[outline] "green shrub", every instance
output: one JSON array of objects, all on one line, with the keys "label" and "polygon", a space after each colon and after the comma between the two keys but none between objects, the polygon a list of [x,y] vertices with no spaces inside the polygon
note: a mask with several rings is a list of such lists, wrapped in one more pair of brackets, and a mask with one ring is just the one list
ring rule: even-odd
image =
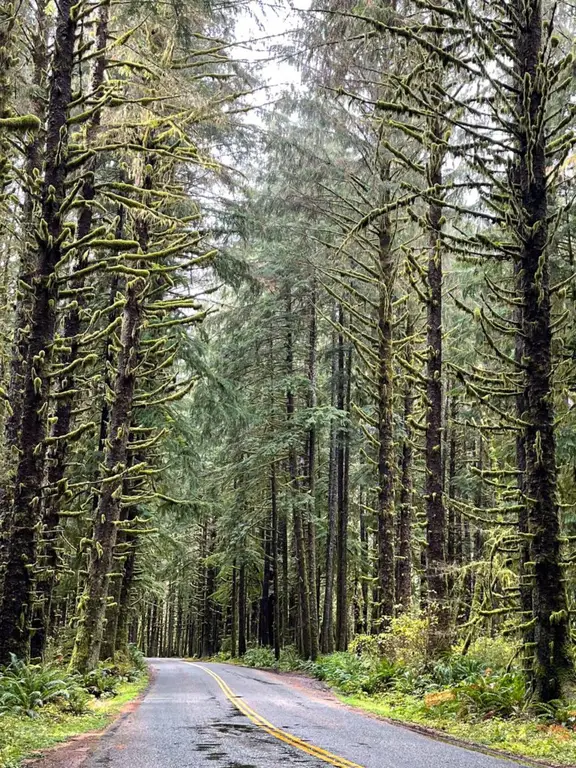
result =
[{"label": "green shrub", "polygon": [[65,701],[64,706],[62,708],[73,714],[79,715],[83,714],[87,711],[88,707],[87,705],[91,698],[87,691],[78,684],[70,690],[69,697]]},{"label": "green shrub", "polygon": [[538,703],[535,707],[535,712],[540,719],[548,723],[560,725],[576,731],[576,705],[574,701],[568,701],[556,699],[545,703]]},{"label": "green shrub", "polygon": [[147,665],[144,654],[135,644],[128,644],[127,655],[128,660],[134,669],[140,672],[145,672],[147,669]]},{"label": "green shrub", "polygon": [[398,676],[403,671],[404,667],[398,663],[392,662],[386,659],[382,659],[370,673],[368,681],[363,685],[363,691],[369,694],[379,693],[389,689],[395,684]]},{"label": "green shrub", "polygon": [[54,665],[28,664],[12,655],[10,664],[0,672],[0,714],[9,712],[13,714],[23,713],[33,717],[36,711],[50,703],[58,704],[61,709],[69,708],[75,711],[79,708],[85,707],[86,701],[81,704],[82,695],[77,680]]},{"label": "green shrub", "polygon": [[88,693],[96,698],[109,698],[117,695],[116,687],[120,679],[119,675],[114,674],[114,668],[106,665],[99,665],[98,667],[85,674],[82,679],[82,684],[84,688]]},{"label": "green shrub", "polygon": [[524,677],[519,673],[510,672],[498,675],[486,674],[478,677],[474,682],[462,683],[456,690],[457,699],[460,705],[460,711],[464,716],[481,717],[508,717],[520,715],[525,712],[528,704]]},{"label": "green shrub", "polygon": [[309,668],[312,672],[314,668],[313,663],[302,660],[295,646],[287,646],[281,650],[277,668],[282,671],[307,671]]},{"label": "green shrub", "polygon": [[304,661],[301,668],[309,673],[348,694],[366,693],[373,694],[387,690],[393,686],[398,676],[404,670],[403,665],[386,659],[374,659],[369,657],[348,652],[337,652],[320,658],[314,663]]},{"label": "green shrub", "polygon": [[518,647],[508,639],[500,636],[495,638],[487,637],[481,637],[476,639],[470,646],[466,655],[469,658],[483,663],[486,668],[497,670],[503,670],[507,668],[515,657],[519,658],[518,653]]},{"label": "green shrub", "polygon": [[313,669],[313,673],[318,679],[323,680],[339,689],[343,692],[351,694],[365,691],[371,687],[371,679],[372,675],[370,661],[349,652],[338,652],[321,658],[317,661]]},{"label": "green shrub", "polygon": [[429,618],[422,618],[404,614],[391,620],[389,628],[384,632],[377,635],[359,635],[350,643],[350,652],[376,661],[383,658],[405,665],[422,663],[426,660],[427,652],[427,642],[430,623]]},{"label": "green shrub", "polygon": [[461,682],[472,682],[484,674],[488,666],[485,662],[477,658],[457,654],[453,654],[438,661],[432,665],[429,677],[432,685],[437,686],[440,690],[452,687]]},{"label": "green shrub", "polygon": [[242,662],[247,666],[251,667],[268,668],[274,668],[276,665],[276,660],[273,649],[266,647],[255,647],[247,650],[247,651],[242,658]]},{"label": "green shrub", "polygon": [[434,682],[432,674],[425,669],[424,665],[413,665],[399,668],[395,676],[394,687],[399,693],[408,694],[412,694],[416,696],[423,696],[425,693],[439,690],[438,684]]}]

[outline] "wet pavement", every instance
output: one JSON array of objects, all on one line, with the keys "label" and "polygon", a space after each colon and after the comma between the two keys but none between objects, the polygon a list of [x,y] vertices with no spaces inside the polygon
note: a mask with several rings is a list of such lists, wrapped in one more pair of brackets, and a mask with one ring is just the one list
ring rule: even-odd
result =
[{"label": "wet pavement", "polygon": [[[346,708],[330,698],[294,685],[271,673],[222,664],[194,664],[172,659],[152,659],[151,664],[155,672],[154,683],[140,706],[106,732],[87,761],[86,768],[270,768],[278,766],[306,766],[320,768],[329,764],[342,768],[508,768],[520,768],[520,764],[497,758],[432,739],[404,728],[388,724]],[[321,759],[306,752],[317,748],[330,753]],[[290,733],[296,737],[300,746],[287,743]],[[218,675],[220,682],[210,675],[206,670]]]}]

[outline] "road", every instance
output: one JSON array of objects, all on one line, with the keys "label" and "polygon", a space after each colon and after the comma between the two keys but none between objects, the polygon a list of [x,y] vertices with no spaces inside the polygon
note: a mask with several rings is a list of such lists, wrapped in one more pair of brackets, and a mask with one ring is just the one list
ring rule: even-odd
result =
[{"label": "road", "polygon": [[154,659],[155,681],[140,706],[105,733],[87,762],[87,768],[274,768],[278,766],[304,766],[310,768],[325,768],[329,764],[341,768],[520,768],[519,764],[437,741],[404,728],[388,724],[346,708],[326,695],[267,672],[214,663],[188,663],[180,660]]}]

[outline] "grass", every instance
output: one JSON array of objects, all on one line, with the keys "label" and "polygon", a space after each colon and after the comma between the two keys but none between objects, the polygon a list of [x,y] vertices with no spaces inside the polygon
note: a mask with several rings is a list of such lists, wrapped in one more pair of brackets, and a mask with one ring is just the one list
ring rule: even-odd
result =
[{"label": "grass", "polygon": [[357,695],[351,696],[339,695],[340,700],[349,705],[380,716],[406,724],[412,724],[434,729],[472,744],[499,750],[518,756],[542,761],[551,765],[566,766],[576,766],[576,732],[558,725],[547,725],[537,720],[526,717],[506,718],[491,718],[477,721],[459,720],[453,715],[436,711],[434,707],[426,707],[421,697],[392,692],[373,696]]},{"label": "grass", "polygon": [[140,678],[133,682],[118,683],[117,695],[112,698],[93,699],[89,702],[87,712],[79,715],[63,712],[55,706],[48,706],[40,710],[35,717],[8,714],[0,715],[0,768],[13,768],[24,758],[78,735],[104,728],[119,714],[125,704],[137,697],[148,685],[148,675],[144,673]]}]

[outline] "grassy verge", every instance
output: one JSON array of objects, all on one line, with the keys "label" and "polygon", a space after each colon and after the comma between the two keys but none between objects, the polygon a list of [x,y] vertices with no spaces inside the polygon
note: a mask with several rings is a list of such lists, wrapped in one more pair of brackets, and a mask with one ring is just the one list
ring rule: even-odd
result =
[{"label": "grassy verge", "polygon": [[376,696],[357,695],[349,696],[339,694],[340,701],[363,710],[401,723],[422,726],[436,730],[478,746],[498,750],[521,757],[531,758],[551,765],[572,766],[576,765],[576,734],[571,730],[559,725],[546,725],[537,720],[526,717],[510,718],[492,718],[475,722],[459,720],[453,715],[436,712],[434,708],[426,707],[421,698],[395,692]]},{"label": "grassy verge", "polygon": [[37,752],[81,734],[102,729],[112,721],[120,712],[125,704],[137,697],[148,685],[148,674],[143,674],[136,681],[121,683],[117,685],[117,695],[112,698],[95,699],[89,702],[86,713],[78,715],[63,712],[55,706],[48,706],[40,710],[35,717],[8,714],[0,715],[0,768],[13,768],[23,759]]},{"label": "grassy verge", "polygon": [[450,657],[433,663],[425,663],[414,653],[411,661],[391,661],[376,654],[337,653],[321,657],[315,662],[303,662],[292,649],[282,653],[280,661],[276,662],[269,648],[253,648],[241,659],[213,659],[264,669],[283,671],[298,671],[324,681],[344,703],[401,724],[417,726],[453,737],[474,747],[498,751],[504,754],[540,762],[545,765],[576,767],[576,700],[556,703],[555,707],[536,716],[530,707],[520,670],[509,671],[506,661],[513,652],[500,641],[483,641],[478,654],[463,657],[456,652]]}]

